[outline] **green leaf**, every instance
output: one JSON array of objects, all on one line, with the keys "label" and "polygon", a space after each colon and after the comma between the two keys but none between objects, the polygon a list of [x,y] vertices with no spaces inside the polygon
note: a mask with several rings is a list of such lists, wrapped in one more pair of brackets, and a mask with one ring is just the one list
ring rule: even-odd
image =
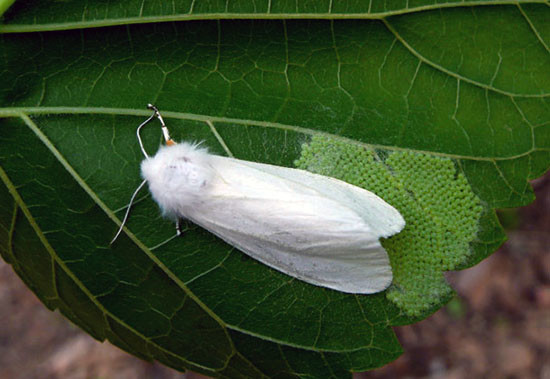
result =
[{"label": "green leaf", "polygon": [[[164,23],[159,14],[180,17],[185,11],[169,9],[138,13],[130,5],[101,14],[103,3],[91,5],[89,18],[76,3],[36,3],[20,1],[6,15],[3,31],[45,30],[144,21],[142,25],[51,32],[13,33],[0,35],[0,168],[0,253],[45,304],[61,312],[97,339],[106,339],[143,359],[158,360],[172,367],[227,377],[291,376],[300,377],[340,377],[380,366],[398,357],[402,350],[390,326],[415,322],[441,307],[452,296],[441,271],[469,267],[491,254],[505,237],[493,209],[524,205],[534,199],[528,182],[550,167],[550,35],[548,6],[535,4],[453,7],[447,2],[434,11],[414,12],[427,7],[423,2],[405,9],[403,4],[372,10],[364,18],[385,16],[379,20],[237,20]],[[408,221],[404,233],[383,242],[390,252],[396,280],[390,290],[370,296],[355,296],[308,285],[269,268],[243,255],[202,229],[190,224],[183,238],[174,238],[173,224],[161,218],[156,205],[144,193],[137,202],[128,223],[128,233],[109,246],[133,189],[139,184],[140,151],[134,129],[148,116],[147,102],[159,106],[175,140],[204,140],[214,153],[290,167],[294,165],[336,176],[376,191],[396,206]],[[153,152],[160,142],[158,128],[145,129],[146,150]],[[228,17],[238,10],[223,13],[214,6],[192,17]],[[366,11],[350,1],[346,16]],[[308,9],[311,16],[333,17],[321,9]],[[307,10],[286,10],[298,18]],[[388,17],[388,11],[405,14]]]},{"label": "green leaf", "polygon": [[0,0],[0,17],[4,14],[7,9],[12,5],[15,0]]}]

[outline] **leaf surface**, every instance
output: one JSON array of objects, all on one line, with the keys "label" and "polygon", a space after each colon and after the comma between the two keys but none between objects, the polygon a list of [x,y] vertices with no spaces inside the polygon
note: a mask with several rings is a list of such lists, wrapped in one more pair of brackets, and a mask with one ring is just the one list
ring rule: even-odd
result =
[{"label": "leaf surface", "polygon": [[[547,5],[528,4],[454,8],[409,13],[376,20],[238,20],[161,23],[52,32],[1,35],[0,88],[0,176],[4,184],[0,191],[0,253],[50,309],[58,309],[96,338],[105,339],[144,359],[155,359],[178,369],[188,368],[208,375],[232,377],[285,376],[331,377],[378,367],[396,358],[402,352],[390,326],[415,322],[441,307],[449,292],[438,292],[415,313],[385,293],[368,296],[348,295],[308,285],[271,269],[247,257],[200,228],[189,224],[184,238],[174,238],[173,225],[162,219],[150,197],[143,192],[132,212],[126,234],[109,246],[130,195],[139,183],[140,152],[134,130],[149,114],[144,105],[152,102],[160,108],[175,140],[202,140],[215,153],[290,167],[303,158],[304,145],[324,136],[344,145],[376,152],[382,160],[403,153],[445,160],[467,182],[483,208],[474,238],[454,268],[471,266],[491,253],[505,238],[492,209],[524,205],[534,198],[528,180],[541,175],[550,165],[550,31],[544,20],[550,17]],[[32,19],[32,2],[18,2],[6,17],[6,26]],[[146,150],[154,152],[160,142],[158,128],[145,129]],[[83,15],[70,4],[55,22],[70,22],[70,15]],[[419,199],[413,182],[403,187]],[[48,29],[47,22],[38,21],[34,27]],[[433,252],[423,251],[427,261]]]}]

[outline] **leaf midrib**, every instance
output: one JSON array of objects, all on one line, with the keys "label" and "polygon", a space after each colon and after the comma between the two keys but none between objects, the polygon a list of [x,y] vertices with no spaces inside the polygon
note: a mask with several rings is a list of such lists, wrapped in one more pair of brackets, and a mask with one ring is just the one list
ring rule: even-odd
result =
[{"label": "leaf midrib", "polygon": [[[454,2],[426,5],[389,11],[385,11],[370,13],[371,0],[368,13],[331,13],[330,9],[325,13],[271,13],[271,11],[254,13],[194,13],[189,13],[174,15],[141,17],[115,18],[105,20],[81,21],[41,24],[14,24],[0,25],[0,33],[15,33],[49,31],[104,27],[122,25],[148,23],[205,20],[236,19],[356,19],[382,19],[388,17],[406,14],[440,9],[492,5],[515,5],[536,3],[541,4],[549,4],[548,0],[502,0],[498,1],[482,0],[467,2]],[[331,1],[329,7],[333,6]]]},{"label": "leaf midrib", "polygon": [[[395,151],[412,152],[459,160],[482,161],[495,163],[501,161],[515,160],[539,151],[550,151],[550,149],[532,148],[520,154],[502,157],[494,157],[472,156],[439,152],[396,146],[367,143],[330,133],[293,125],[274,122],[235,118],[171,111],[161,111],[165,119],[172,118],[182,120],[205,122],[215,137],[219,140],[223,148],[223,143],[215,133],[213,123],[221,123],[272,128],[295,132],[313,136],[324,136],[347,143],[370,149],[377,149]],[[92,114],[122,116],[150,116],[150,111],[146,109],[120,108],[94,107],[14,107],[0,109],[0,117],[19,117],[31,121],[27,116],[32,115],[71,114],[75,115]]]}]

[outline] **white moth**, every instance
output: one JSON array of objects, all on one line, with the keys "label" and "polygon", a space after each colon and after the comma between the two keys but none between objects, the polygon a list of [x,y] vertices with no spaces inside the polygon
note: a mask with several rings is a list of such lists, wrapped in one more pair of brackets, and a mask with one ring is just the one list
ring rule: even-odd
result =
[{"label": "white moth", "polygon": [[368,294],[385,290],[392,282],[392,273],[388,256],[378,239],[398,233],[404,228],[405,221],[398,211],[373,193],[339,180],[301,170],[213,155],[204,148],[185,142],[176,145],[169,137],[162,118],[151,104],[155,116],[161,121],[167,145],[161,147],[154,157],[147,156],[141,164],[142,178],[148,183],[151,194],[165,216],[174,220],[187,219],[211,232],[226,242],[259,261],[286,274],[312,284],[348,293]]}]

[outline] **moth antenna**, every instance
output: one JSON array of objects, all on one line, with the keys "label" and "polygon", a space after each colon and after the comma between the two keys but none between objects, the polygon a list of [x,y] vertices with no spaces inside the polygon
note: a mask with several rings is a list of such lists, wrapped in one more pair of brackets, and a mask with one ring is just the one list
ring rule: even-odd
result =
[{"label": "moth antenna", "polygon": [[111,239],[110,246],[114,243],[121,233],[125,225],[127,220],[133,203],[135,198],[139,192],[143,187],[147,181],[145,180],[144,179],[134,192],[131,198],[127,207],[127,209],[122,222],[116,234],[112,240]]},{"label": "moth antenna", "polygon": [[154,112],[150,117],[141,124],[138,127],[136,131],[137,138],[142,152],[145,157],[145,158],[149,158],[149,156],[145,150],[140,134],[141,128],[151,121],[155,116],[156,118],[156,112]]},{"label": "moth antenna", "polygon": [[161,126],[162,132],[167,146],[168,145],[172,145],[176,144],[171,138],[169,134],[168,128],[167,128],[161,115],[157,108],[153,105],[148,103],[147,108],[153,110],[154,112],[154,116],[156,116],[159,120],[161,124]]}]

